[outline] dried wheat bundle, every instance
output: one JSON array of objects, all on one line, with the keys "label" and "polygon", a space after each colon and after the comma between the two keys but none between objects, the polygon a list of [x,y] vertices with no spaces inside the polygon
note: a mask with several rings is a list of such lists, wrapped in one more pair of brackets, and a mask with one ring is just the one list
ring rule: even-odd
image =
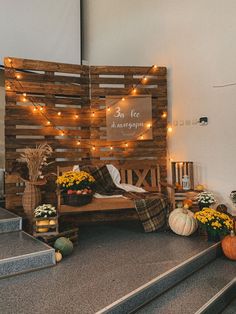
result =
[{"label": "dried wheat bundle", "polygon": [[53,150],[52,149],[47,143],[43,143],[45,144],[41,144],[35,148],[25,148],[18,161],[27,165],[29,172],[29,181],[37,181],[38,179],[42,174],[42,169],[43,167],[48,165],[47,160],[47,158],[51,155]]}]

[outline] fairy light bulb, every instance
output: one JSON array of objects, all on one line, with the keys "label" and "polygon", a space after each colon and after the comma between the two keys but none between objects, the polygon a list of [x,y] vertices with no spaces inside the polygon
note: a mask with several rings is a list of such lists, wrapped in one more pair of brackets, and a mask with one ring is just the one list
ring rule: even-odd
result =
[{"label": "fairy light bulb", "polygon": [[12,88],[9,86],[7,86],[6,89],[9,90]]},{"label": "fairy light bulb", "polygon": [[110,150],[113,150],[113,148],[114,147],[110,146]]},{"label": "fairy light bulb", "polygon": [[96,116],[95,115],[94,111],[93,113],[92,111],[92,117]]},{"label": "fairy light bulb", "polygon": [[168,134],[169,132],[170,134],[173,130],[172,126],[169,124],[167,127]]},{"label": "fairy light bulb", "polygon": [[61,112],[60,111],[56,114],[59,116],[61,116]]},{"label": "fairy light bulb", "polygon": [[82,144],[81,143],[78,139],[77,144],[78,145]]},{"label": "fairy light bulb", "polygon": [[156,71],[157,68],[157,65],[155,65],[157,64],[153,65],[153,67]]},{"label": "fairy light bulb", "polygon": [[33,111],[36,112],[37,110],[36,106],[35,108],[34,106]]},{"label": "fairy light bulb", "polygon": [[136,93],[137,91],[137,89],[135,88],[133,88],[133,93]]},{"label": "fairy light bulb", "polygon": [[16,76],[17,79],[20,79],[21,77],[20,73],[19,75],[18,73]]},{"label": "fairy light bulb", "polygon": [[12,61],[12,59],[10,58],[8,58],[8,62],[11,63]]},{"label": "fairy light bulb", "polygon": [[43,107],[40,107],[40,111],[42,112],[43,111]]},{"label": "fairy light bulb", "polygon": [[23,96],[26,97],[28,95],[25,93],[23,93]]},{"label": "fairy light bulb", "polygon": [[64,136],[65,135],[63,131],[61,131],[60,134],[62,136]]},{"label": "fairy light bulb", "polygon": [[142,134],[140,138],[142,141],[144,138],[144,136]]},{"label": "fairy light bulb", "polygon": [[47,121],[47,125],[50,125],[52,123],[49,121]]},{"label": "fairy light bulb", "polygon": [[143,81],[146,82],[147,82],[147,77],[143,77]]},{"label": "fairy light bulb", "polygon": [[109,113],[111,111],[110,107],[108,107],[107,110]]},{"label": "fairy light bulb", "polygon": [[27,100],[24,96],[23,98],[23,102],[26,102]]},{"label": "fairy light bulb", "polygon": [[167,112],[163,112],[161,116],[162,119],[163,117],[163,119],[167,117]]},{"label": "fairy light bulb", "polygon": [[125,143],[125,147],[128,147],[129,146],[128,143]]},{"label": "fairy light bulb", "polygon": [[125,101],[125,98],[123,96],[122,101]]},{"label": "fairy light bulb", "polygon": [[75,119],[78,119],[79,117],[79,115],[77,113],[75,116]]},{"label": "fairy light bulb", "polygon": [[149,129],[153,126],[152,125],[151,123],[148,123],[147,126]]},{"label": "fairy light bulb", "polygon": [[95,149],[95,146],[92,146],[92,150],[95,151],[96,147]]}]

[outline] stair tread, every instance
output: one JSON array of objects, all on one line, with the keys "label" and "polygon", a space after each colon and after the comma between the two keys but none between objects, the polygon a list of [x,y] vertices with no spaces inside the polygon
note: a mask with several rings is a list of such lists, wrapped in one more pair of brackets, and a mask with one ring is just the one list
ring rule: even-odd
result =
[{"label": "stair tread", "polygon": [[21,219],[21,218],[13,213],[12,213],[8,211],[3,208],[0,208],[0,223],[1,221],[1,220],[12,219],[17,219],[15,218]]},{"label": "stair tread", "polygon": [[34,238],[23,231],[14,231],[16,232],[11,232],[0,234],[0,263],[2,259],[7,259],[24,255],[29,254],[50,250],[51,248],[42,242]]},{"label": "stair tread", "polygon": [[136,312],[139,314],[143,314],[147,313],[152,314],[156,313],[160,314],[164,313],[187,314],[194,313],[202,306],[229,282],[236,276],[235,262],[227,260],[225,257],[218,257],[218,258],[195,273],[151,302]]},{"label": "stair tread", "polygon": [[222,313],[223,314],[235,314],[236,312],[236,297],[224,310]]}]

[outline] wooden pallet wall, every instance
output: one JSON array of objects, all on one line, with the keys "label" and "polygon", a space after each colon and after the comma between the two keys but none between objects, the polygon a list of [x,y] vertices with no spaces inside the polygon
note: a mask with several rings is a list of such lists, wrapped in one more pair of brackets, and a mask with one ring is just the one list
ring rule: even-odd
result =
[{"label": "wooden pallet wall", "polygon": [[[162,113],[167,111],[167,94],[166,67],[159,67],[152,71],[147,67],[99,66],[84,66],[14,58],[5,58],[5,67],[6,112],[5,117],[5,149],[6,169],[7,173],[11,170],[12,164],[19,156],[22,149],[26,147],[32,147],[46,141],[55,149],[51,160],[54,161],[54,171],[57,164],[65,164],[86,163],[90,160],[113,160],[117,162],[136,159],[155,160],[160,164],[162,177],[166,179],[166,119],[161,118]],[[127,148],[123,142],[106,142],[106,124],[105,97],[111,95],[128,95],[131,87],[135,86],[148,71],[148,83],[138,86],[137,94],[152,95],[153,119],[153,140],[145,141],[130,141]],[[24,188],[17,175],[7,175],[5,187],[7,208],[16,212],[21,211],[21,196]],[[35,112],[33,103],[43,107],[43,111],[57,129],[47,124],[47,119],[39,111]],[[47,201],[53,201],[54,189],[47,186],[44,195]],[[91,149],[91,145],[95,145],[95,150]],[[65,134],[61,137],[61,129]],[[57,116],[60,110],[62,116]],[[110,146],[115,147],[111,152]]]}]

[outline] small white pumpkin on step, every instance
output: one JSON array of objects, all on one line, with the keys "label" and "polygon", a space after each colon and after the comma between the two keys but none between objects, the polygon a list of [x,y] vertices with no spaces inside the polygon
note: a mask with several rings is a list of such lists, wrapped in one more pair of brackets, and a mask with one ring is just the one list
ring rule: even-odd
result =
[{"label": "small white pumpkin on step", "polygon": [[172,231],[177,234],[179,235],[188,236],[192,234],[196,231],[198,227],[198,223],[196,219],[194,217],[194,213],[193,213],[189,210],[185,208],[176,208],[170,213],[169,220],[169,225]]}]

